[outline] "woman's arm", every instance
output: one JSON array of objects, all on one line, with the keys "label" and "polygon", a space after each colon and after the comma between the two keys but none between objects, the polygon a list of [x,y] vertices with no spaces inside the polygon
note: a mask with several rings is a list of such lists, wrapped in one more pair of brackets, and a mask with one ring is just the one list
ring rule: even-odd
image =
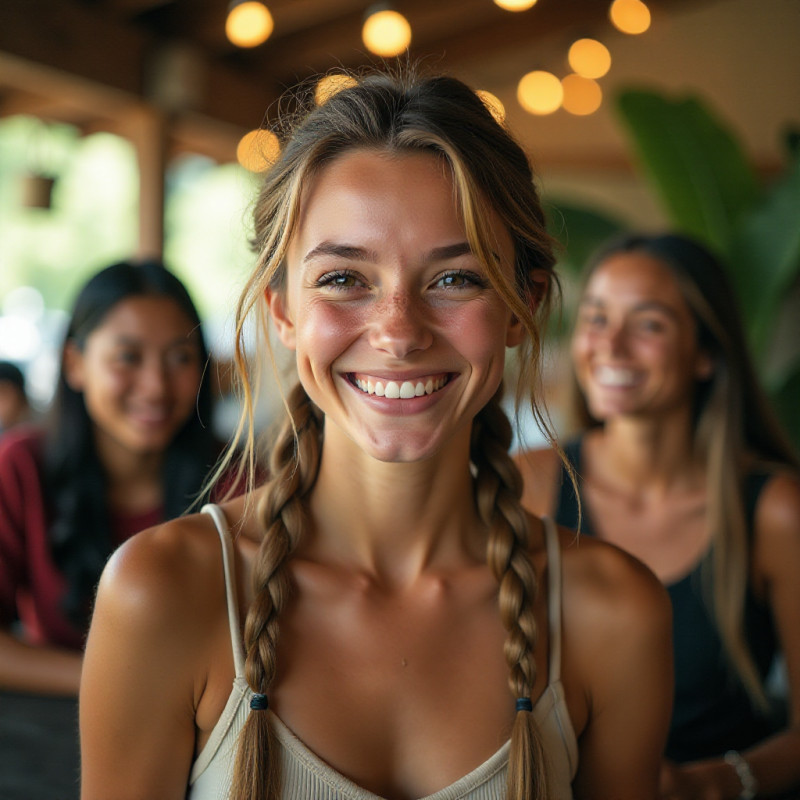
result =
[{"label": "woman's arm", "polygon": [[63,648],[43,646],[31,646],[19,640],[10,631],[2,630],[0,634],[0,688],[45,695],[77,695],[79,686],[81,667],[81,653]]},{"label": "woman's arm", "polygon": [[[772,478],[763,491],[756,510],[753,573],[756,588],[761,590],[771,607],[787,669],[790,702],[787,728],[742,753],[758,784],[758,797],[766,797],[800,787],[800,478],[785,473]],[[715,798],[736,800],[742,792],[742,783],[733,766],[722,759],[710,759],[685,765],[665,767],[662,785],[662,797],[681,800]]]},{"label": "woman's arm", "polygon": [[[570,575],[578,590],[570,590],[565,615],[565,666],[583,688],[588,708],[588,720],[579,737],[579,768],[574,784],[575,797],[583,800],[653,800],[657,797],[658,774],[672,707],[673,679],[670,602],[666,591],[648,569],[616,547],[583,538],[572,547],[579,555]],[[566,659],[575,659],[571,667]]]},{"label": "woman's arm", "polygon": [[116,552],[103,572],[85,655],[80,695],[80,715],[83,800],[139,800],[147,798],[184,799],[195,745],[195,711],[202,695],[208,668],[208,630],[215,626],[204,614],[218,602],[224,614],[224,588],[220,587],[221,564],[203,563],[202,549],[196,546],[199,524],[190,517],[139,533]]}]

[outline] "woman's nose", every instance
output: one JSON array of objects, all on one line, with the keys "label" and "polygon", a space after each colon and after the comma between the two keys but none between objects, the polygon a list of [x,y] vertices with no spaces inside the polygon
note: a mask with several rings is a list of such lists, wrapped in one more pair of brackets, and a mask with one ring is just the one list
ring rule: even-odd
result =
[{"label": "woman's nose", "polygon": [[143,362],[139,372],[139,383],[143,390],[148,396],[160,398],[167,393],[168,379],[168,369],[162,358],[152,357],[147,359]]},{"label": "woman's nose", "polygon": [[369,342],[376,349],[382,350],[397,358],[404,358],[412,352],[425,349],[430,346],[433,340],[433,335],[431,327],[430,310],[421,298],[406,290],[397,289],[374,305]]}]

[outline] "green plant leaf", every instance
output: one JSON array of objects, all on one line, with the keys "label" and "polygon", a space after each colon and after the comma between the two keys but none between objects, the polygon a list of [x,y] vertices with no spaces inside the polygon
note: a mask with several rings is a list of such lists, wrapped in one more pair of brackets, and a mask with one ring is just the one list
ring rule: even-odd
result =
[{"label": "green plant leaf", "polygon": [[726,253],[733,232],[742,213],[756,201],[759,193],[756,177],[735,135],[702,101],[694,97],[671,99],[653,91],[641,89],[627,89],[617,97],[617,110],[630,136],[642,166],[652,180],[676,228],[701,240],[719,253]]},{"label": "green plant leaf", "polygon": [[763,354],[770,341],[770,335],[785,296],[800,272],[800,156],[797,156],[786,171],[755,206],[743,216],[731,239],[728,261],[736,277],[743,312],[750,325],[751,337],[756,354]]},{"label": "green plant leaf", "polygon": [[563,249],[559,255],[559,264],[568,274],[577,275],[598,246],[615,235],[620,233],[628,227],[621,221],[609,215],[587,207],[580,207],[567,202],[555,201],[545,204],[549,233],[558,240]]},{"label": "green plant leaf", "polygon": [[779,418],[797,451],[800,451],[800,366],[792,374],[788,375],[782,385],[771,393],[771,398]]}]

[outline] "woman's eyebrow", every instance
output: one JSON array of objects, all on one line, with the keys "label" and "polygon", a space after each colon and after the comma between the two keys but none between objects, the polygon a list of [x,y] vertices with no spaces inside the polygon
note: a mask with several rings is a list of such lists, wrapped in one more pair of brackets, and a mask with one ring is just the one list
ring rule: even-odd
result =
[{"label": "woman's eyebrow", "polygon": [[427,263],[452,259],[465,255],[472,255],[472,250],[468,242],[466,241],[434,248],[426,254],[423,260]]},{"label": "woman's eyebrow", "polygon": [[354,261],[377,261],[378,257],[375,252],[356,246],[344,244],[339,244],[328,241],[324,241],[307,253],[303,259],[303,263],[307,263],[319,257],[332,256]]}]

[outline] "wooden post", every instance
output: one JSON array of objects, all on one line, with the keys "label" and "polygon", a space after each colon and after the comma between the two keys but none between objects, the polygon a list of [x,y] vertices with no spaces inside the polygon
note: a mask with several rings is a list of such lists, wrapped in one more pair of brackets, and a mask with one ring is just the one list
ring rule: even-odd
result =
[{"label": "wooden post", "polygon": [[139,239],[137,256],[141,258],[163,258],[164,243],[165,175],[169,133],[169,119],[167,113],[148,105],[141,105],[122,123],[122,132],[134,145],[137,153],[140,181],[139,214]]}]

